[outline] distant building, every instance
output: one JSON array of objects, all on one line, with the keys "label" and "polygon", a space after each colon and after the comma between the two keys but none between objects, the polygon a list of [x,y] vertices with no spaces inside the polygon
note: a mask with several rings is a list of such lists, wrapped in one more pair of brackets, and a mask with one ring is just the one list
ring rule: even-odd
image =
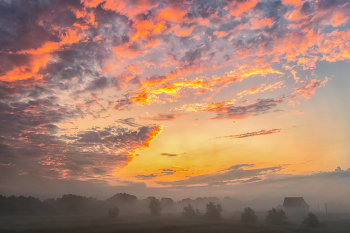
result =
[{"label": "distant building", "polygon": [[301,217],[306,216],[309,212],[309,206],[305,201],[303,197],[285,197],[284,200],[283,204],[283,208],[287,215],[287,216],[294,217]]}]

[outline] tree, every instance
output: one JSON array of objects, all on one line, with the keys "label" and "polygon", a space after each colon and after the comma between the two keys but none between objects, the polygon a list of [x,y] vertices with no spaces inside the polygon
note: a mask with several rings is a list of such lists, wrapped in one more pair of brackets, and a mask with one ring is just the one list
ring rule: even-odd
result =
[{"label": "tree", "polygon": [[168,209],[172,208],[175,202],[170,198],[162,198],[160,202],[162,207]]},{"label": "tree", "polygon": [[118,207],[114,207],[113,209],[108,209],[108,213],[111,218],[117,218],[119,214],[120,211]]},{"label": "tree", "polygon": [[206,204],[206,210],[205,217],[206,217],[211,220],[220,220],[221,218],[222,206],[219,204],[216,205],[212,202],[208,202],[210,203]]},{"label": "tree", "polygon": [[284,210],[277,210],[276,208],[272,208],[272,209],[267,211],[268,213],[266,217],[266,222],[270,223],[271,224],[280,225],[285,223],[287,219],[286,215]]},{"label": "tree", "polygon": [[119,193],[107,199],[106,198],[106,202],[114,204],[118,204],[118,205],[122,204],[126,204],[128,205],[133,204],[137,201],[137,197],[129,194],[123,193]]},{"label": "tree", "polygon": [[183,209],[182,216],[188,218],[194,218],[199,216],[200,214],[198,209],[193,209],[195,208],[191,205],[189,203],[187,207],[186,205]]},{"label": "tree", "polygon": [[248,207],[246,208],[245,208],[243,212],[241,214],[241,222],[248,223],[253,223],[257,222],[258,218],[254,211],[249,207]]},{"label": "tree", "polygon": [[302,224],[308,227],[318,227],[320,224],[317,216],[311,212],[310,212],[306,218],[304,220],[303,218]]},{"label": "tree", "polygon": [[160,214],[162,210],[161,206],[159,202],[159,201],[156,200],[152,200],[151,202],[150,200],[149,207],[151,214],[155,215],[156,216],[160,215]]}]

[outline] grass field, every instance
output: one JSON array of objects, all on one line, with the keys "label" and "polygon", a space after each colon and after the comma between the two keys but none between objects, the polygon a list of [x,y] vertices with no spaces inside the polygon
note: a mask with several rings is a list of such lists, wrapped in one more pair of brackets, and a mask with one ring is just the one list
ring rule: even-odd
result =
[{"label": "grass field", "polygon": [[112,219],[106,216],[99,217],[95,216],[20,216],[0,217],[0,232],[10,232],[14,233],[18,232],[45,233],[59,233],[64,232],[73,233],[81,232],[88,233],[103,232],[107,233],[111,232],[148,233],[196,233],[203,232],[207,233],[211,232],[236,233],[288,233],[301,232],[340,233],[350,233],[350,219],[338,220],[333,222],[329,222],[327,226],[314,229],[309,229],[299,225],[291,224],[280,226],[273,226],[262,222],[254,224],[243,224],[236,221],[228,220],[222,220],[218,222],[208,222],[203,219],[199,220],[187,220],[177,216],[167,216],[155,217],[145,214],[140,214],[121,217],[117,219]]}]

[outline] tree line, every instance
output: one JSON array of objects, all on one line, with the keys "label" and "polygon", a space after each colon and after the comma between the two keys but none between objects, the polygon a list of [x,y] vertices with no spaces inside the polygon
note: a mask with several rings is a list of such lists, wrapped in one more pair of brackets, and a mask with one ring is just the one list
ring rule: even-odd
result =
[{"label": "tree line", "polygon": [[[180,204],[183,208],[181,214],[186,219],[204,219],[212,221],[218,221],[222,219],[221,214],[223,209],[221,204],[215,204],[216,198],[199,198],[195,199],[200,203],[208,201],[205,205],[205,211],[202,215],[199,209],[188,203],[190,199],[184,199],[176,203],[170,198],[163,198],[160,200],[154,197],[149,197],[139,201],[136,196],[124,193],[119,193],[103,201],[95,198],[68,194],[56,199],[52,198],[42,201],[36,197],[12,196],[7,197],[0,195],[0,215],[84,215],[95,214],[104,215],[108,214],[112,218],[118,218],[120,212],[125,213],[148,213],[154,216],[160,216],[162,211],[169,212],[176,204]],[[268,210],[265,219],[266,222],[271,224],[280,225],[287,223],[287,216],[285,212],[280,209],[273,208]],[[258,217],[252,208],[246,206],[240,215],[240,221],[243,223],[254,223],[258,222]],[[319,226],[319,222],[317,217],[314,213],[309,213],[302,223],[306,226],[313,227]],[[225,201],[230,201],[227,197]]]}]

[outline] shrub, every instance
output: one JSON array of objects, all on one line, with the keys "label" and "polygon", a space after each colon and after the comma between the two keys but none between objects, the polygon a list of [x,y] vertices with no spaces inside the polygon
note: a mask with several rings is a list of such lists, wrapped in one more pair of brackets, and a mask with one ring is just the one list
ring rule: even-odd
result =
[{"label": "shrub", "polygon": [[258,218],[254,211],[249,207],[248,207],[246,208],[245,208],[243,212],[241,214],[241,222],[248,223],[253,223],[257,222]]},{"label": "shrub", "polygon": [[188,218],[194,218],[199,216],[199,211],[198,209],[194,209],[192,205],[188,204],[190,205],[184,207],[183,209],[182,216]]},{"label": "shrub", "polygon": [[287,219],[287,217],[284,210],[278,210],[274,208],[270,209],[272,210],[268,210],[268,213],[266,217],[266,222],[267,222],[271,224],[280,225],[285,223]]},{"label": "shrub", "polygon": [[302,221],[302,224],[308,227],[316,227],[320,226],[320,223],[317,216],[314,214],[310,212],[306,218]]}]

